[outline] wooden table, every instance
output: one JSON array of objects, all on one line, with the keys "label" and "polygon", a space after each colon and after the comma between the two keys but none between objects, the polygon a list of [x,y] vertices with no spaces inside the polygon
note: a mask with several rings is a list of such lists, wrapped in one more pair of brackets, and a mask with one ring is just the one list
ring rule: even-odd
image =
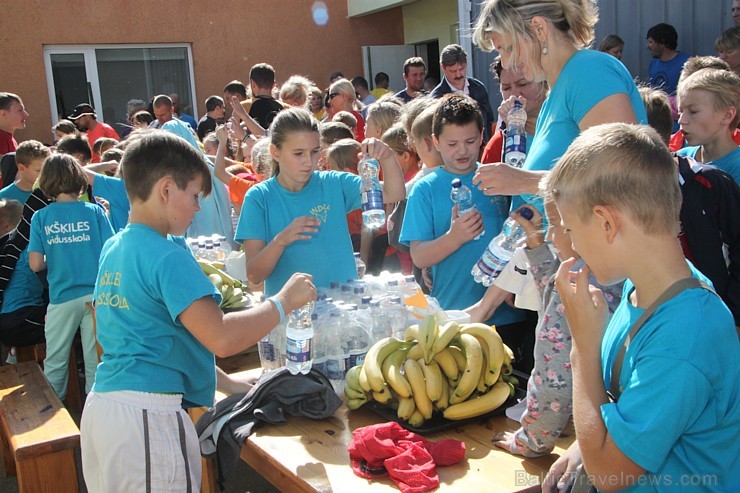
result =
[{"label": "wooden table", "polygon": [[[343,405],[331,418],[317,422],[306,418],[288,417],[288,423],[277,426],[265,426],[255,431],[247,440],[242,449],[241,458],[280,490],[286,492],[364,492],[399,491],[389,478],[369,481],[354,475],[350,467],[347,446],[352,441],[352,429],[381,422],[382,418],[368,410],[350,411]],[[463,493],[524,491],[539,484],[552,463],[573,441],[574,437],[560,439],[554,453],[547,456],[531,459],[514,456],[492,445],[490,438],[499,431],[514,431],[519,424],[501,415],[464,425],[448,431],[425,436],[430,440],[455,439],[464,441],[466,445],[466,459],[457,465],[437,468],[440,479],[440,491],[465,492]]]}]

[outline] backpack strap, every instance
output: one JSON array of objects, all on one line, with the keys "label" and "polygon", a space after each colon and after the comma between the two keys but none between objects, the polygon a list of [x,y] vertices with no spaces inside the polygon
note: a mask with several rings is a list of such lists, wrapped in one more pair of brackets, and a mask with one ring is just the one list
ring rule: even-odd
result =
[{"label": "backpack strap", "polygon": [[666,289],[642,314],[631,328],[622,345],[615,359],[612,369],[609,391],[607,392],[612,402],[616,402],[621,394],[622,390],[619,383],[624,358],[631,342],[644,324],[662,304],[668,301],[687,289],[698,288],[704,288],[716,294],[710,286],[701,280],[692,277],[679,280]]}]

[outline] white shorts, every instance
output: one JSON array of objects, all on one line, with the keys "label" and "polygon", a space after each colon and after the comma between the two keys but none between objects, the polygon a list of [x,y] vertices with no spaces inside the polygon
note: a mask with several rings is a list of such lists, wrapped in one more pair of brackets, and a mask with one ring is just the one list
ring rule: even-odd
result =
[{"label": "white shorts", "polygon": [[200,492],[202,464],[197,435],[188,414],[181,407],[182,396],[128,391],[90,393],[87,398],[81,420],[81,444],[83,475],[89,493],[140,492]]}]

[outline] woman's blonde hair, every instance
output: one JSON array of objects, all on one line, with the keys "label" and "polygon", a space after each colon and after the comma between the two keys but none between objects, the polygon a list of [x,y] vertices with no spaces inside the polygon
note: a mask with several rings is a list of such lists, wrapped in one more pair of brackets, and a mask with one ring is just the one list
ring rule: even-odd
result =
[{"label": "woman's blonde hair", "polygon": [[293,75],[281,86],[279,95],[281,100],[284,101],[287,99],[293,101],[296,106],[305,106],[307,103],[309,92],[313,84],[310,80],[303,76],[297,75]]},{"label": "woman's blonde hair", "polygon": [[715,111],[723,111],[729,108],[734,108],[735,114],[729,128],[734,130],[740,121],[740,112],[738,106],[740,103],[740,77],[732,71],[713,69],[702,69],[685,78],[679,85],[677,97],[677,101],[680,107],[681,100],[689,90],[703,90],[708,92],[712,95]]},{"label": "woman's blonde hair", "polygon": [[531,53],[524,55],[536,63],[534,76],[537,81],[544,79],[544,73],[541,68],[542,47],[530,25],[530,21],[535,17],[542,17],[551,23],[559,31],[566,34],[577,48],[588,47],[594,40],[594,27],[598,19],[598,9],[594,0],[488,0],[481,11],[474,28],[473,42],[484,51],[492,51],[496,49],[491,40],[492,33],[497,33],[511,40],[512,55],[509,59],[509,66],[515,66],[523,55],[520,51],[521,41],[527,41],[532,47]]},{"label": "woman's blonde hair", "polygon": [[350,81],[344,78],[340,78],[330,85],[329,94],[336,93],[346,95],[352,102],[353,108],[357,110],[361,109],[363,106],[357,99],[356,93],[354,87]]},{"label": "woman's blonde hair", "polygon": [[402,109],[396,104],[389,102],[379,101],[369,106],[367,112],[367,121],[372,120],[374,124],[380,131],[381,136],[389,129],[398,122],[402,114]]}]

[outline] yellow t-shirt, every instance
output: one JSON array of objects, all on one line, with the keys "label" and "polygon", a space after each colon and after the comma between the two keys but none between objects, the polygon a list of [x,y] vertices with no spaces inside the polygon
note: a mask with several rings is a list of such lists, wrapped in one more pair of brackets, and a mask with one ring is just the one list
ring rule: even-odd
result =
[{"label": "yellow t-shirt", "polygon": [[382,88],[376,88],[369,92],[377,99],[380,99],[383,95],[391,92],[390,90]]}]

